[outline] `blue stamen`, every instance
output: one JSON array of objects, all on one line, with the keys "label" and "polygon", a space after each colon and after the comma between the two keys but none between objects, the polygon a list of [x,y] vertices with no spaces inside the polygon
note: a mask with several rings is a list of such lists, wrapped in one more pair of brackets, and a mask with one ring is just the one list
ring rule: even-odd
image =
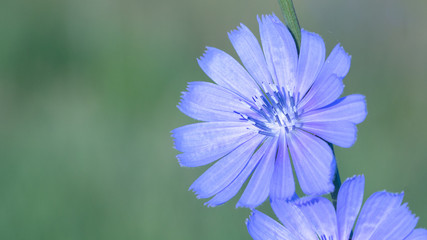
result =
[{"label": "blue stamen", "polygon": [[292,94],[283,87],[279,87],[275,85],[263,85],[263,93],[258,96],[252,96],[253,103],[249,104],[251,110],[262,118],[262,120],[256,119],[252,117],[244,116],[245,119],[250,122],[259,129],[259,133],[268,136],[277,136],[278,132],[283,128],[288,133],[296,128],[294,125],[297,117],[295,102],[295,97],[291,95]]}]

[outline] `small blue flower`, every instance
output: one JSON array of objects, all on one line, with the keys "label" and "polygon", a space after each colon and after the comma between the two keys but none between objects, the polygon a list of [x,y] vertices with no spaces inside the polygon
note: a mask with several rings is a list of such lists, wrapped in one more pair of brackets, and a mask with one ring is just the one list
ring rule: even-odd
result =
[{"label": "small blue flower", "polygon": [[[330,200],[320,197],[306,197],[290,202],[279,200],[272,200],[272,208],[283,225],[264,214],[255,210],[247,223],[248,230],[253,239],[258,240],[349,240],[351,233],[363,201],[364,181],[364,176],[356,176],[345,181],[339,191],[336,212]],[[427,240],[427,229],[414,229],[418,220],[410,211],[406,203],[402,204],[403,193],[398,194],[383,191],[372,194],[366,201],[361,211],[351,239],[356,240]]]},{"label": "small blue flower", "polygon": [[229,33],[229,37],[245,68],[229,55],[219,49],[208,47],[205,53],[198,61],[201,68],[216,84],[205,82],[190,82],[178,108],[187,115],[202,122],[181,127],[172,131],[176,149],[183,153],[177,156],[181,165],[187,167],[196,167],[217,161],[189,187],[201,198],[213,197],[207,204],[211,206],[223,204],[236,195],[248,177],[253,174],[237,206],[253,208],[260,204],[268,197],[282,199],[290,199],[296,191],[289,152],[303,193],[310,195],[329,193],[335,188],[332,182],[335,169],[335,160],[328,142],[344,147],[351,147],[356,140],[356,125],[364,120],[367,114],[364,96],[355,95],[339,98],[344,88],[342,80],[349,70],[351,58],[340,45],[336,45],[325,62],[325,47],[322,38],[316,34],[302,30],[302,42],[299,56],[293,37],[284,24],[275,15],[258,17],[262,47],[250,30],[244,24]]}]

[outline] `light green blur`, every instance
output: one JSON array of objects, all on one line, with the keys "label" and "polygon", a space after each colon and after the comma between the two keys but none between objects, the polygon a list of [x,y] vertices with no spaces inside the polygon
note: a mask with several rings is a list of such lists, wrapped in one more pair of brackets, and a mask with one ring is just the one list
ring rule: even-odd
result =
[{"label": "light green blur", "polygon": [[[202,55],[205,46],[217,47],[235,55],[226,34],[242,21],[258,35],[256,15],[274,12],[281,17],[277,0],[264,1],[250,0],[185,0],[181,1],[129,0],[23,0],[13,1],[1,0],[0,8],[0,239],[62,240],[157,239],[189,240],[250,239],[243,220],[250,214],[248,209],[235,209],[236,198],[219,208],[206,208],[187,188],[206,168],[179,168],[169,130],[194,121],[180,113],[176,107],[188,81],[209,81],[197,65],[196,58]],[[427,26],[426,1],[379,0],[342,1],[294,0],[301,27],[319,33],[327,43],[328,53],[339,41],[352,56],[351,70],[345,81],[345,94],[358,93],[366,95],[369,113],[366,121],[359,126],[357,143],[350,149],[335,148],[342,179],[364,172],[366,179],[365,196],[384,189],[396,192],[405,191],[405,200],[420,218],[419,226],[427,229],[427,123]],[[271,213],[266,204],[260,208]]]}]

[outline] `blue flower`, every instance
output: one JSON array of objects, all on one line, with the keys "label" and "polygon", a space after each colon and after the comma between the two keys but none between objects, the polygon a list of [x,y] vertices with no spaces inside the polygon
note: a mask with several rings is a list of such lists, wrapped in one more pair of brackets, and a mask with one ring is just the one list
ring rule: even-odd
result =
[{"label": "blue flower", "polygon": [[237,205],[252,208],[260,204],[268,197],[288,200],[296,192],[289,152],[303,193],[310,195],[329,193],[335,188],[332,182],[335,169],[335,160],[328,142],[344,147],[351,147],[356,140],[356,125],[364,120],[367,114],[364,96],[355,95],[339,98],[344,88],[342,80],[349,70],[351,58],[340,45],[336,45],[325,62],[325,47],[322,38],[316,34],[302,30],[302,42],[299,56],[292,36],[284,24],[275,15],[258,17],[262,48],[250,30],[244,24],[229,33],[229,37],[245,68],[228,54],[216,48],[208,47],[204,55],[198,61],[201,68],[216,84],[205,82],[190,82],[178,108],[187,115],[202,122],[181,127],[172,131],[172,135],[175,139],[175,148],[183,153],[177,156],[181,165],[187,167],[196,167],[217,161],[189,187],[201,198],[214,197],[206,204],[213,206],[225,203],[237,193],[252,172],[252,176]]},{"label": "blue flower", "polygon": [[[351,233],[363,201],[364,181],[364,176],[356,176],[345,181],[339,191],[337,202],[337,212],[330,201],[321,197],[306,197],[292,202],[288,202],[281,200],[273,200],[271,205],[278,218],[284,224],[282,225],[266,215],[260,212],[255,210],[247,223],[248,230],[253,239],[258,240],[349,240]],[[427,230],[423,229],[414,229],[418,220],[411,212],[408,208],[406,203],[402,204],[403,193],[398,194],[382,191],[372,194],[366,201],[361,211],[351,239],[356,240],[418,240],[427,239]]]}]

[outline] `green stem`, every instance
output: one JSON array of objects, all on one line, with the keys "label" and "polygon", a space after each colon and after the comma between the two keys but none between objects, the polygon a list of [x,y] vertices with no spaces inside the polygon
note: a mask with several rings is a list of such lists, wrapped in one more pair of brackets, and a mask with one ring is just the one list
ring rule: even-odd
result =
[{"label": "green stem", "polygon": [[287,26],[291,32],[295,40],[298,51],[299,51],[301,43],[301,30],[296,14],[294,6],[292,0],[278,0],[284,16],[285,22]]},{"label": "green stem", "polygon": [[[341,186],[341,181],[338,168],[338,166],[336,163],[336,169],[335,171],[333,183],[335,187],[333,192],[331,193],[331,197],[334,208],[337,209],[337,199],[339,190]],[[335,158],[335,154],[333,146],[331,143],[328,143],[331,148],[333,155],[334,159]],[[336,159],[335,160],[336,162]]]}]

